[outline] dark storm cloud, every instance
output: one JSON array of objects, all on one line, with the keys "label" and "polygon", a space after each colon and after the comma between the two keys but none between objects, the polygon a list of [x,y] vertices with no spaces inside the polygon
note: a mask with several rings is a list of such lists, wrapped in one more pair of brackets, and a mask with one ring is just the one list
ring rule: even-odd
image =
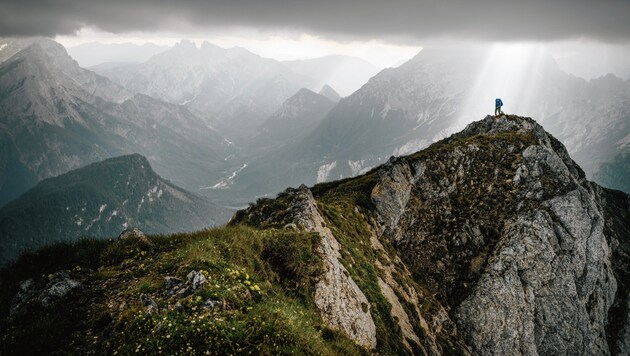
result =
[{"label": "dark storm cloud", "polygon": [[264,30],[285,29],[304,31],[336,38],[358,39],[377,38],[425,38],[442,36],[460,38],[503,40],[523,39],[548,40],[584,37],[614,42],[630,40],[630,0],[486,0],[482,1],[464,0],[432,0],[428,1],[396,0],[226,0],[219,1],[185,0],[157,1],[141,0],[0,0],[0,35],[47,35],[70,34],[83,27],[89,26],[116,33],[132,31],[193,31],[234,26],[245,26]]}]

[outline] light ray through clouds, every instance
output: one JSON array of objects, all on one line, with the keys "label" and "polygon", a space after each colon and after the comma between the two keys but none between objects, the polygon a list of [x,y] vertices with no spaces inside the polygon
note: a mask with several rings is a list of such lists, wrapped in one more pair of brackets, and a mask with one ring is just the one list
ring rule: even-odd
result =
[{"label": "light ray through clouds", "polygon": [[488,114],[493,114],[495,98],[501,98],[504,103],[503,112],[529,116],[534,114],[531,110],[536,107],[535,103],[537,96],[536,88],[538,88],[543,74],[539,70],[547,58],[543,45],[527,43],[497,43],[492,46],[478,71],[477,77],[469,91],[468,97],[460,108],[457,123],[452,129],[454,133],[472,121],[478,120]]}]

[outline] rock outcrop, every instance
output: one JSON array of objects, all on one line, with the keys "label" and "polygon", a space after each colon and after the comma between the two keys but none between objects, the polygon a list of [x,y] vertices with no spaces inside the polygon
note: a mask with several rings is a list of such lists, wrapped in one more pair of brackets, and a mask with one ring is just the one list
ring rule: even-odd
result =
[{"label": "rock outcrop", "polygon": [[611,346],[607,341],[608,312],[615,301],[617,286],[609,241],[605,233],[605,210],[599,205],[601,188],[585,180],[583,172],[570,158],[563,146],[531,119],[511,117],[488,117],[447,140],[430,155],[416,159],[393,160],[389,168],[380,170],[381,178],[372,193],[381,238],[392,242],[415,275],[425,279],[445,298],[464,338],[474,351],[483,354],[609,354]]},{"label": "rock outcrop", "polygon": [[[287,210],[290,214],[284,217],[285,221],[291,221],[284,226],[295,226],[306,231],[318,233],[321,237],[321,242],[318,252],[324,261],[324,271],[315,284],[315,303],[325,323],[332,328],[339,330],[361,345],[369,349],[376,348],[376,329],[370,313],[370,305],[366,297],[349,274],[347,270],[340,262],[339,243],[325,223],[317,208],[316,202],[310,190],[303,184],[297,189],[286,189],[284,197],[288,202]],[[258,214],[253,210],[246,215]],[[256,219],[251,215],[249,219]]]},{"label": "rock outcrop", "polygon": [[12,316],[19,312],[23,313],[27,312],[26,308],[29,303],[39,304],[45,308],[49,307],[75,289],[81,287],[81,283],[71,277],[71,271],[65,270],[61,270],[47,276],[47,281],[36,283],[31,279],[21,281],[19,285],[19,290],[11,302],[9,315]]},{"label": "rock outcrop", "polygon": [[[513,116],[489,117],[469,125],[463,131],[410,156],[392,158],[385,164],[358,178],[315,186],[312,194],[305,186],[280,194],[277,200],[291,201],[286,209],[270,208],[274,203],[257,204],[242,213],[239,220],[261,226],[277,223],[323,235],[323,255],[330,257],[327,281],[334,280],[341,270],[350,282],[363,272],[355,269],[357,254],[352,250],[361,249],[363,255],[374,254],[370,262],[374,267],[379,297],[356,288],[356,284],[320,282],[315,296],[324,320],[365,320],[361,311],[345,308],[343,300],[363,300],[355,297],[327,298],[328,308],[322,305],[321,292],[338,294],[350,289],[353,296],[366,294],[372,305],[381,298],[387,302],[387,315],[375,319],[391,317],[395,324],[400,342],[407,351],[423,354],[464,353],[483,354],[623,354],[628,352],[629,312],[627,279],[630,261],[630,224],[627,195],[606,190],[587,180],[582,170],[569,156],[564,146],[532,119]],[[342,224],[353,223],[357,240],[338,240]],[[343,307],[347,312],[329,312]],[[370,310],[374,319],[377,312],[373,306]],[[342,327],[352,338],[359,339]]]},{"label": "rock outcrop", "polygon": [[120,234],[119,233],[118,240],[131,239],[137,239],[143,242],[148,243],[149,243],[149,241],[146,236],[140,229],[134,227],[123,230]]}]

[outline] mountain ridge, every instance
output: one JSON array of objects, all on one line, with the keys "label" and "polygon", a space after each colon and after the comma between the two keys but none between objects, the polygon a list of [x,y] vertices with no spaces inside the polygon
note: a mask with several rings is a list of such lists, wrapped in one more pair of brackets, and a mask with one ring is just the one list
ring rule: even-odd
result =
[{"label": "mountain ridge", "polygon": [[[196,116],[183,107],[138,94],[132,94],[120,86],[103,77],[79,67],[60,44],[48,39],[35,39],[23,42],[15,40],[11,42],[13,47],[26,46],[0,64],[0,137],[6,138],[0,146],[3,151],[0,155],[0,205],[16,197],[41,179],[58,175],[92,162],[134,152],[140,152],[148,157],[159,173],[188,189],[196,191],[225,165],[223,158],[226,142],[207,119]],[[181,166],[196,172],[194,176],[180,174]]]},{"label": "mountain ridge", "polygon": [[338,90],[343,96],[347,96],[357,90],[382,69],[364,60],[356,57],[337,55],[331,55],[317,58],[287,61],[281,62],[294,71],[303,75],[311,76],[319,80],[314,86],[319,87],[327,84]]},{"label": "mountain ridge", "polygon": [[45,179],[19,197],[0,209],[0,242],[2,246],[1,265],[14,258],[22,251],[60,242],[71,242],[88,235],[99,238],[112,237],[125,228],[136,227],[152,234],[198,230],[227,222],[227,211],[166,181],[153,171],[148,160],[140,154],[132,154],[108,159],[85,166],[58,176]]},{"label": "mountain ridge", "polygon": [[[340,259],[365,293],[377,280],[367,284],[353,265],[358,264],[357,241],[347,240],[350,235],[389,255],[390,248],[377,246],[390,244],[397,253],[374,261],[380,270],[378,283],[384,296],[390,288],[401,294],[414,283],[388,276],[388,265],[400,257],[409,279],[421,285],[415,287],[417,293],[426,295],[428,289],[448,315],[444,325],[450,331],[432,332],[426,329],[414,335],[433,335],[421,343],[422,353],[447,353],[447,344],[454,353],[545,353],[557,350],[580,353],[625,353],[624,334],[628,327],[608,323],[608,310],[618,304],[617,320],[623,319],[628,296],[626,286],[615,296],[618,284],[613,280],[626,276],[630,237],[628,220],[617,226],[617,234],[604,225],[628,215],[628,194],[608,191],[586,180],[584,173],[571,159],[563,145],[530,119],[506,116],[498,118],[490,117],[467,126],[463,131],[410,156],[395,158],[360,177],[316,185],[311,192],[304,186],[281,194],[276,201],[262,199],[254,206],[236,216],[235,221],[244,221],[256,226],[280,226],[301,220],[300,200],[314,201],[340,245],[348,251]],[[564,248],[581,257],[603,265],[573,281],[573,271],[579,275],[590,262],[573,262],[562,258]],[[407,316],[398,315],[398,322],[408,344],[415,338],[406,321],[417,318],[413,311],[403,307]],[[601,203],[610,194],[619,196],[625,207],[612,214]],[[560,285],[543,286],[554,278],[575,284],[578,292],[562,293]],[[352,330],[355,321],[332,315],[329,325],[345,325],[342,329]],[[359,343],[381,337],[378,324],[375,332],[368,332],[355,338]],[[343,227],[348,219],[365,226],[363,234],[355,235],[361,228],[352,225]],[[444,312],[419,316],[429,324]],[[562,259],[551,268],[546,261],[554,258]],[[565,306],[557,310],[546,309],[547,304]],[[439,345],[428,341],[446,339],[452,341]],[[608,242],[614,245],[614,258],[612,263]],[[366,294],[372,305],[379,299]],[[391,305],[398,303],[394,297],[389,299]],[[521,283],[528,287],[520,294]],[[591,320],[587,325],[580,325],[584,319]]]},{"label": "mountain ridge", "polygon": [[144,63],[104,70],[100,73],[133,92],[146,94],[171,103],[182,104],[194,112],[206,116],[213,116],[216,124],[231,134],[237,134],[244,129],[251,130],[263,119],[270,114],[286,99],[303,87],[311,87],[311,80],[286,68],[281,62],[260,56],[241,47],[223,48],[204,41],[199,48],[191,41],[181,41],[170,49],[154,56]]},{"label": "mountain ridge", "polygon": [[[323,180],[339,179],[357,175],[387,161],[390,156],[409,154],[423,148],[461,129],[477,111],[483,113],[491,110],[495,94],[502,86],[496,84],[501,83],[510,88],[509,94],[516,99],[503,108],[510,113],[530,112],[553,134],[561,140],[590,177],[602,177],[599,182],[616,189],[624,189],[622,184],[626,154],[615,159],[628,148],[623,143],[630,129],[627,118],[630,112],[629,98],[630,82],[609,76],[588,82],[562,72],[550,56],[544,52],[518,59],[536,67],[535,75],[520,81],[504,78],[493,70],[510,69],[505,73],[510,75],[520,73],[519,68],[510,68],[506,62],[487,62],[501,56],[490,47],[476,47],[453,48],[447,46],[425,48],[400,67],[384,69],[354,93],[344,98],[326,114],[326,118],[300,142],[273,153],[278,159],[266,173],[253,162],[234,178],[234,188],[249,184],[248,174],[255,174],[281,185],[313,184]],[[485,75],[481,79],[475,69]],[[498,66],[489,71],[488,65]],[[262,195],[274,192],[265,190]]]},{"label": "mountain ridge", "polygon": [[75,59],[82,67],[87,68],[113,62],[141,62],[147,60],[152,56],[170,48],[166,46],[161,46],[151,43],[146,43],[141,45],[130,43],[122,43],[106,44],[98,42],[90,42],[74,46],[67,47],[68,54]]},{"label": "mountain ridge", "polygon": [[[76,350],[83,340],[99,335],[95,347],[103,353],[186,349],[209,350],[234,346],[225,336],[223,327],[231,328],[232,342],[244,345],[242,351],[275,350],[320,351],[349,354],[550,354],[627,354],[629,345],[625,336],[630,331],[628,271],[630,260],[630,197],[625,193],[605,189],[587,180],[583,171],[571,158],[563,145],[532,119],[509,115],[472,122],[464,130],[410,155],[394,158],[362,175],[333,182],[287,189],[274,199],[263,198],[236,214],[226,228],[165,239],[150,237],[150,246],[140,240],[123,241],[99,248],[69,247],[70,261],[54,261],[45,250],[39,258],[48,260],[44,267],[9,278],[0,295],[2,325],[18,325],[50,311],[39,301],[47,295],[48,284],[62,280],[82,285],[56,301],[79,300],[78,307],[96,312],[101,305],[123,305],[106,311],[99,327],[90,320],[73,325],[61,345],[46,344],[46,338],[33,340],[45,350]],[[99,287],[90,284],[97,272],[107,270],[111,291],[97,303],[89,302]],[[1,344],[8,350],[21,350],[22,331],[12,329],[11,344]],[[129,255],[127,246],[135,246],[146,254]],[[130,285],[139,286],[126,295],[116,292]],[[132,273],[121,273],[120,259]],[[287,341],[273,348],[278,335]],[[173,295],[173,285],[187,292]],[[21,266],[38,258],[25,256]],[[8,318],[10,304],[17,311]],[[154,331],[157,337],[147,339],[147,333]],[[259,318],[272,329],[260,327]],[[186,337],[180,340],[173,328]],[[50,281],[37,277],[50,274]]]}]

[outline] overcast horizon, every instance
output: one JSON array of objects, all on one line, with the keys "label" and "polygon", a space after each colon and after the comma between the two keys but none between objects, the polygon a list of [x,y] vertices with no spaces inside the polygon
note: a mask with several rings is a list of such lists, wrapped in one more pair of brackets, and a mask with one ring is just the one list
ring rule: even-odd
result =
[{"label": "overcast horizon", "polygon": [[317,2],[295,1],[288,3],[278,0],[226,2],[217,1],[203,2],[189,0],[172,3],[145,0],[133,2],[113,1],[102,3],[73,0],[58,3],[47,0],[28,0],[19,2],[0,2],[0,36],[46,36],[56,39],[67,47],[93,41],[103,43],[153,43],[170,46],[182,39],[190,39],[199,44],[203,39],[226,48],[239,46],[265,57],[283,60],[314,58],[330,55],[347,55],[361,58],[381,68],[396,66],[414,56],[422,48],[444,43],[485,43],[545,45],[564,69],[581,77],[596,77],[611,72],[626,79],[630,76],[630,65],[623,62],[630,54],[630,1],[610,0],[596,2],[567,0],[550,3],[542,0],[524,2],[488,0],[475,2],[446,1],[392,2],[350,0]]},{"label": "overcast horizon", "polygon": [[[375,41],[365,42],[338,43],[333,41],[326,41],[308,36],[295,39],[280,37],[272,37],[266,40],[253,40],[241,37],[210,38],[178,37],[119,37],[102,37],[109,34],[102,33],[95,36],[58,36],[53,39],[65,46],[69,51],[92,43],[108,45],[113,44],[153,45],[160,49],[156,54],[169,49],[183,41],[193,42],[198,49],[204,41],[223,48],[243,48],[262,57],[283,61],[313,59],[331,56],[346,56],[360,59],[380,69],[399,66],[417,55],[424,48],[442,44],[430,40],[426,46],[398,46]],[[588,80],[611,74],[625,80],[630,79],[630,62],[624,60],[630,57],[630,45],[611,44],[588,41],[561,41],[550,43],[530,42],[512,42],[446,41],[447,46],[467,45],[500,46],[516,46],[538,50],[542,49],[551,55],[563,71],[581,78]],[[105,60],[92,63],[84,63],[78,58],[76,58],[81,66],[86,67],[109,62]],[[145,59],[139,60],[129,60],[129,62],[145,62],[150,56]]]}]

